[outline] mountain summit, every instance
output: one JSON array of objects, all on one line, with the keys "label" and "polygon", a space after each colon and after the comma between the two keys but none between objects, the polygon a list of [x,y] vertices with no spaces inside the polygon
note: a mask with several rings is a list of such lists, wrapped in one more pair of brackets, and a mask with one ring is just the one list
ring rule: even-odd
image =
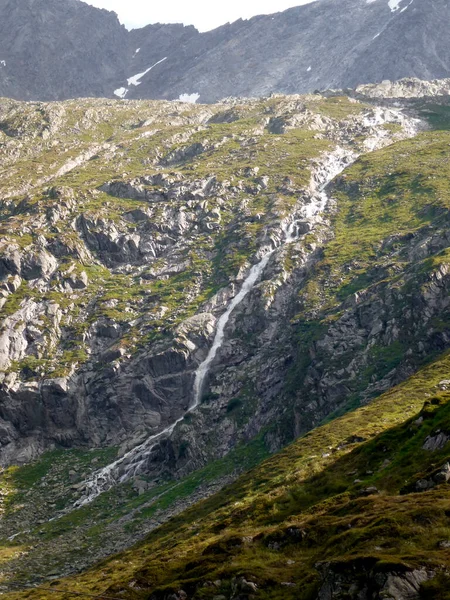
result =
[{"label": "mountain summit", "polygon": [[239,20],[202,34],[191,26],[157,24],[128,32],[119,22],[115,14],[89,6],[78,0],[0,0],[0,95],[18,99],[51,100],[86,96],[137,99],[176,99],[185,95],[187,99],[211,102],[230,96],[258,96],[272,93],[303,93],[320,89],[353,87],[359,84],[413,76],[425,79],[449,77],[450,69],[450,47],[447,31],[450,15],[450,6],[448,0],[321,0],[272,15],[258,16],[246,21]]}]

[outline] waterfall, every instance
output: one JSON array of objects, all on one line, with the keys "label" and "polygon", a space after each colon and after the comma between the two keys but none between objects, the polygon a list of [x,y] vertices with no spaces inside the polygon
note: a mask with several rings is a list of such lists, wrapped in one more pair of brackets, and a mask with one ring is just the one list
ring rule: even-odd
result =
[{"label": "waterfall", "polygon": [[[119,459],[97,472],[91,479],[86,482],[86,496],[76,503],[76,506],[82,506],[89,503],[102,492],[108,489],[118,482],[123,482],[140,473],[151,451],[161,439],[170,437],[178,424],[184,419],[185,414],[172,424],[157,434],[150,437]],[[218,320],[216,332],[213,343],[206,358],[199,366],[196,372],[193,390],[193,400],[186,413],[187,414],[196,409],[200,403],[202,394],[203,384],[218,350],[222,345],[225,333],[225,328],[233,311],[244,299],[253,288],[263,272],[275,250],[275,248],[263,256],[259,262],[252,267],[240,290],[230,303],[227,309]],[[286,243],[293,241],[293,226],[286,226]]]},{"label": "waterfall", "polygon": [[[358,155],[351,150],[338,147],[333,152],[328,154],[316,167],[313,173],[311,185],[310,202],[300,207],[291,218],[280,223],[282,238],[274,248],[266,252],[259,262],[252,266],[238,293],[218,320],[214,340],[206,358],[197,368],[193,388],[193,399],[186,413],[165,429],[149,438],[128,452],[122,457],[93,474],[85,484],[85,495],[73,505],[77,507],[87,504],[119,482],[123,482],[143,472],[151,450],[162,440],[170,437],[179,423],[200,404],[205,381],[216,356],[224,341],[226,327],[232,313],[251,291],[260,279],[271,257],[278,249],[299,239],[299,230],[298,223],[307,221],[312,226],[319,220],[329,201],[325,188],[334,178],[357,159]],[[384,137],[384,131],[379,134],[379,141]]]},{"label": "waterfall", "polygon": [[205,360],[199,366],[196,372],[194,384],[194,402],[192,409],[196,408],[200,403],[202,394],[203,384],[218,350],[222,345],[225,333],[225,328],[233,311],[244,299],[253,288],[255,284],[259,279],[268,263],[271,255],[276,251],[272,250],[265,255],[260,261],[252,267],[239,292],[230,303],[226,311],[218,320],[216,333],[213,343]]}]

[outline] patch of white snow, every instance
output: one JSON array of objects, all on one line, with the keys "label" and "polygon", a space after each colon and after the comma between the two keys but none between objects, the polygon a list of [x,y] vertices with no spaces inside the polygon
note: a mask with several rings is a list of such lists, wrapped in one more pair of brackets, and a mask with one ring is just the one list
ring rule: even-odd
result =
[{"label": "patch of white snow", "polygon": [[129,86],[131,85],[136,86],[140,85],[142,83],[140,80],[155,67],[165,61],[169,57],[165,57],[153,65],[143,72],[135,75],[127,79],[128,85]]},{"label": "patch of white snow", "polygon": [[120,98],[125,99],[126,96],[129,90],[127,88],[123,87],[122,87],[115,90],[114,89],[114,94]]},{"label": "patch of white snow", "polygon": [[5,67],[6,67],[6,61],[4,60],[0,60],[0,66]]},{"label": "patch of white snow", "polygon": [[400,2],[401,4],[402,0],[388,0],[388,4],[392,12],[393,12],[397,11],[400,7]]},{"label": "patch of white snow", "polygon": [[180,95],[178,100],[182,102],[195,104],[198,100],[200,98],[200,94],[199,93],[195,93],[189,94],[185,93]]},{"label": "patch of white snow", "polygon": [[307,70],[307,72],[310,72],[312,70],[312,66],[309,66]]}]

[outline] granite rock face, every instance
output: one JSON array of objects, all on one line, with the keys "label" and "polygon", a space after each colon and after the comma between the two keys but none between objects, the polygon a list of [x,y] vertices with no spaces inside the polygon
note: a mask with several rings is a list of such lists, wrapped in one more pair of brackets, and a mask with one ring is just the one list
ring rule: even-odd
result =
[{"label": "granite rock face", "polygon": [[0,96],[18,98],[26,100],[54,100],[74,97],[110,95],[110,87],[118,75],[126,72],[127,60],[128,35],[124,27],[120,25],[115,14],[104,10],[95,9],[77,0],[27,0],[23,1],[1,0],[0,5]]}]

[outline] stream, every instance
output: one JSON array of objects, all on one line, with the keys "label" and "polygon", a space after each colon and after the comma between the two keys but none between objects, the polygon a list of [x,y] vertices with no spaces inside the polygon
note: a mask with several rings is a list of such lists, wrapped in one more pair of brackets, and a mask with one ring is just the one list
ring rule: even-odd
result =
[{"label": "stream", "polygon": [[[260,251],[259,261],[252,266],[240,289],[218,320],[214,339],[206,358],[197,368],[193,386],[192,400],[185,414],[157,434],[153,435],[112,463],[94,473],[84,484],[84,495],[74,504],[74,508],[86,505],[118,483],[127,481],[138,474],[145,473],[145,466],[152,450],[161,440],[170,438],[178,424],[183,421],[186,415],[196,410],[201,401],[206,380],[217,355],[224,342],[227,324],[233,312],[260,281],[271,258],[279,249],[302,238],[304,229],[298,225],[306,222],[312,227],[321,220],[324,211],[329,203],[329,198],[326,189],[333,179],[358,159],[359,155],[349,148],[337,146],[335,150],[325,155],[316,165],[312,172],[309,201],[296,209],[291,217],[281,222],[279,234],[266,249]],[[389,132],[381,127],[385,123],[390,122],[401,123],[405,137],[413,137],[420,128],[420,121],[403,114],[401,110],[385,109],[376,107],[371,114],[364,117],[363,126],[373,129],[373,135],[368,136],[364,142],[365,153],[387,145],[392,142]]]},{"label": "stream", "polygon": [[143,472],[151,450],[162,440],[170,437],[179,423],[184,420],[185,416],[195,410],[200,404],[206,379],[218,352],[223,344],[226,328],[231,315],[261,279],[265,269],[274,253],[281,248],[300,239],[298,223],[306,221],[312,225],[317,221],[328,203],[329,198],[325,190],[328,184],[340,173],[358,158],[352,151],[339,147],[333,152],[328,154],[315,170],[312,176],[310,202],[299,208],[296,212],[293,220],[280,223],[280,241],[273,241],[274,247],[267,250],[257,263],[252,266],[239,291],[229,304],[226,310],[218,319],[214,339],[206,358],[197,368],[194,381],[192,400],[185,414],[159,433],[151,436],[117,460],[96,472],[85,483],[84,495],[75,503],[75,507],[83,506],[91,502],[99,495],[119,482],[124,482]]}]

